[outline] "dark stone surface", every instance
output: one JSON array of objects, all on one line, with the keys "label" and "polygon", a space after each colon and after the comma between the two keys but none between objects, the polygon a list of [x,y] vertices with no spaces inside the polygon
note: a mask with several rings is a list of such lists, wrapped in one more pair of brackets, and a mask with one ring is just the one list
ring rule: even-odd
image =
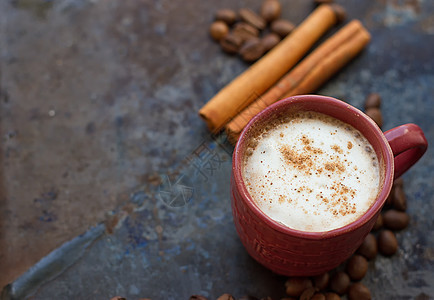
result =
[{"label": "dark stone surface", "polygon": [[[212,138],[197,115],[198,109],[229,81],[249,66],[236,57],[224,54],[208,35],[207,29],[216,9],[248,7],[258,11],[261,1],[144,0],[138,1],[95,0],[9,0],[0,2],[0,102],[1,160],[0,179],[0,287],[12,282],[3,292],[3,297],[21,298],[23,294],[34,291],[34,299],[107,299],[118,294],[133,299],[148,297],[154,299],[187,299],[192,294],[202,294],[214,298],[225,292],[238,296],[247,295],[283,297],[285,278],[274,275],[253,261],[243,249],[233,226],[229,200],[230,146]],[[362,54],[322,88],[318,93],[336,97],[362,109],[364,98],[371,92],[378,92],[383,98],[384,131],[410,121],[421,126],[431,144],[434,139],[434,62],[431,55],[434,44],[434,3],[430,1],[339,1],[347,9],[349,18],[359,18],[372,34],[372,42]],[[397,234],[400,247],[397,254],[391,258],[379,257],[370,264],[367,277],[362,281],[370,288],[375,299],[430,299],[434,297],[433,175],[433,151],[431,147],[423,159],[404,176],[411,220],[409,228]],[[282,1],[284,17],[298,24],[314,8],[310,1]],[[91,244],[82,242],[102,222],[106,230]],[[71,257],[71,244],[76,248],[77,259],[63,259],[61,265],[56,264],[62,253]],[[32,273],[40,279],[32,282]]]}]

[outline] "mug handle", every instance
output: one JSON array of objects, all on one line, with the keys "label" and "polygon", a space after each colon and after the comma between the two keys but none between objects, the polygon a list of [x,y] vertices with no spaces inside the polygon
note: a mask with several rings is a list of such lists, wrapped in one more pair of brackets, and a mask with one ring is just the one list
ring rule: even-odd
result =
[{"label": "mug handle", "polygon": [[395,179],[399,177],[404,173],[421,158],[426,151],[428,146],[427,140],[422,130],[419,126],[410,123],[399,126],[384,132],[384,135],[388,141],[392,150],[394,157],[394,177]]}]

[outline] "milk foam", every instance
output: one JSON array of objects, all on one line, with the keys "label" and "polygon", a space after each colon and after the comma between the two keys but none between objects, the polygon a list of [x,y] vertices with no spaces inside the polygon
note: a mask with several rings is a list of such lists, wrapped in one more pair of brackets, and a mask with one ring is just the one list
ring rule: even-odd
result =
[{"label": "milk foam", "polygon": [[287,118],[283,121],[275,122],[272,129],[258,135],[250,147],[246,151],[246,157],[243,168],[243,175],[246,186],[254,201],[265,214],[291,228],[311,232],[324,232],[344,226],[354,221],[366,212],[376,199],[380,183],[379,162],[371,145],[361,133],[349,125],[326,115],[312,112],[303,112]]}]

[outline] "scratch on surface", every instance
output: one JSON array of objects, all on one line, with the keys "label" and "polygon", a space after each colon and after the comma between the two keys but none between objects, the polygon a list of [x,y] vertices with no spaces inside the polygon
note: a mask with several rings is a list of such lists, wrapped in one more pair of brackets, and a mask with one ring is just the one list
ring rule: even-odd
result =
[{"label": "scratch on surface", "polygon": [[1,293],[1,299],[6,299],[10,300],[17,299],[25,299],[33,294],[44,284],[59,276],[78,261],[92,244],[95,241],[104,234],[105,230],[104,224],[99,224],[81,235],[67,242],[43,258],[19,278],[15,281],[5,287]]}]

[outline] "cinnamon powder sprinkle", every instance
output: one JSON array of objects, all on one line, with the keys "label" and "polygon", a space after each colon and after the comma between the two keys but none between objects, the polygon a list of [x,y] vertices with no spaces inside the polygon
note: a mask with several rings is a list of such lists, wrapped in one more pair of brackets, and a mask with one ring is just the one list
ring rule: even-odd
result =
[{"label": "cinnamon powder sprinkle", "polygon": [[354,199],[356,192],[355,190],[348,187],[340,182],[335,182],[330,188],[334,191],[331,195],[330,199],[326,198],[323,198],[322,201],[326,206],[328,210],[332,212],[334,216],[340,215],[344,216],[348,214],[354,214],[357,212],[355,203],[351,203],[348,198]]},{"label": "cinnamon powder sprinkle", "polygon": [[335,171],[344,172],[346,170],[345,165],[339,162],[327,162],[326,164],[325,162],[324,168],[329,171],[333,172]]},{"label": "cinnamon powder sprinkle", "polygon": [[306,153],[299,153],[296,151],[292,150],[289,146],[285,145],[280,148],[280,152],[281,152],[286,162],[293,165],[300,170],[304,170],[304,171],[308,172],[311,167],[313,166],[313,162],[311,157],[312,156]]},{"label": "cinnamon powder sprinkle", "polygon": [[344,153],[343,152],[343,150],[337,145],[333,145],[331,148],[336,152],[340,154]]}]

